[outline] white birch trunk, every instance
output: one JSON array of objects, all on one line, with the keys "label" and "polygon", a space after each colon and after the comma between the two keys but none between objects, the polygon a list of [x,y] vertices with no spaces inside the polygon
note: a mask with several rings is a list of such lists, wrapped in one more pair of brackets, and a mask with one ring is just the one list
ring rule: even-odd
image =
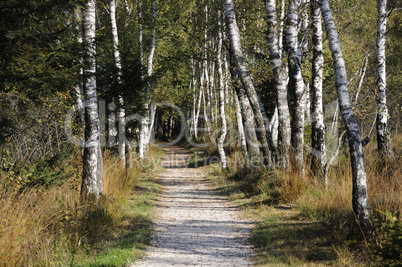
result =
[{"label": "white birch trunk", "polygon": [[[116,16],[116,0],[111,0],[109,3],[110,16],[111,22],[112,35],[113,39],[114,57],[115,65],[118,71],[117,79],[119,84],[121,84],[121,62],[120,53],[118,47],[119,43]],[[125,109],[120,107],[118,112],[119,130],[119,144],[118,151],[119,157],[124,167],[126,167],[126,154],[125,156],[126,149],[125,147],[126,143],[125,124]],[[120,94],[119,99],[119,103],[122,107],[124,105],[124,101],[122,96]]]},{"label": "white birch trunk", "polygon": [[[283,34],[285,15],[285,0],[281,0],[281,11],[279,25],[279,34],[278,41],[279,55],[282,60],[283,44]],[[273,3],[275,7],[275,14],[274,12],[276,24],[278,23],[277,20],[276,9],[275,2],[270,1],[266,1],[266,3],[270,2],[272,4]],[[267,11],[268,13],[268,8]]]},{"label": "white birch trunk", "polygon": [[[224,53],[225,57],[224,55],[225,72],[223,73],[225,73],[224,77],[225,77],[224,81],[225,87],[225,95],[228,96],[229,96],[229,91],[230,93],[229,86],[229,81],[230,73],[229,66],[229,62],[227,53]],[[231,99],[230,97],[226,97],[225,100],[226,100],[226,104],[229,104]],[[224,41],[225,39],[225,34],[223,37]]]},{"label": "white birch trunk", "polygon": [[357,105],[359,94],[360,94],[364,79],[366,74],[367,66],[369,59],[370,54],[368,54],[364,57],[363,64],[362,68],[360,68],[359,75],[359,81],[356,93],[354,103],[355,108]]},{"label": "white birch trunk", "polygon": [[273,141],[275,146],[277,146],[278,142],[278,125],[279,127],[278,118],[278,109],[276,105],[274,112],[274,113],[269,124],[269,126],[271,130],[272,136]]},{"label": "white birch trunk", "polygon": [[210,123],[207,112],[208,106],[207,108],[207,103],[205,97],[206,93],[207,95],[207,89],[205,89],[206,92],[203,93],[203,99],[202,99],[204,104],[203,107],[204,122],[207,130],[208,136],[211,136],[211,132]]},{"label": "white birch trunk", "polygon": [[381,157],[385,159],[390,159],[395,158],[392,151],[391,140],[388,128],[388,111],[386,101],[386,56],[385,51],[386,35],[387,13],[386,8],[387,4],[387,0],[378,0],[377,6],[378,12],[378,24],[377,39],[376,43],[377,47],[377,60],[376,64],[377,72],[377,84],[378,88],[377,101],[377,142],[378,150],[381,154]]},{"label": "white birch trunk", "polygon": [[[76,120],[78,124],[80,129],[84,128],[85,122],[85,115],[83,99],[83,93],[82,83],[78,83],[77,85],[71,85],[70,90],[70,95],[72,99],[76,104],[78,112],[76,116]],[[80,21],[80,16],[82,16],[81,11],[78,7],[74,11],[74,15],[77,22]],[[82,44],[82,35],[77,38],[79,43]],[[83,70],[81,67],[80,71],[80,75],[83,76]],[[80,135],[84,133],[84,129],[81,131],[80,130]],[[79,26],[76,26],[76,30],[79,31]]]},{"label": "white birch trunk", "polygon": [[91,0],[86,3],[85,8],[82,13],[83,19],[83,41],[85,42],[84,55],[84,63],[86,66],[84,69],[84,81],[83,85],[85,105],[85,144],[83,162],[83,177],[81,191],[81,195],[84,199],[88,197],[92,199],[98,200],[103,192],[102,162],[102,158],[100,146],[100,141],[98,104],[96,92],[96,78],[95,74],[96,70],[96,62],[95,58],[96,52],[95,41],[96,15],[96,7],[95,0]]},{"label": "white birch trunk", "polygon": [[294,96],[294,107],[292,108],[291,137],[292,150],[291,151],[292,157],[294,161],[296,171],[300,174],[304,176],[304,155],[303,151],[304,147],[304,124],[305,102],[305,87],[301,73],[300,63],[301,65],[301,52],[299,43],[297,38],[298,34],[297,28],[299,8],[302,0],[290,0],[287,18],[286,40],[288,48],[289,85],[289,92]]},{"label": "white birch trunk", "polygon": [[240,145],[243,156],[246,157],[247,155],[247,145],[244,128],[243,121],[241,114],[241,109],[237,94],[234,94],[234,99],[236,107],[236,115],[239,140]]},{"label": "white birch trunk", "polygon": [[[218,105],[217,97],[215,87],[215,62],[211,62],[210,67],[210,96],[211,96],[209,104],[211,116],[211,120],[212,122],[217,123]],[[213,109],[211,103],[212,103],[215,98],[215,109]]]},{"label": "white birch trunk", "polygon": [[338,101],[343,120],[347,128],[353,180],[353,195],[352,202],[353,210],[358,221],[363,229],[367,229],[369,225],[370,214],[369,212],[368,201],[367,182],[364,157],[358,125],[353,111],[351,107],[347,85],[347,78],[346,69],[335,25],[329,5],[327,0],[319,0],[318,2],[322,13],[331,51],[335,70],[336,80],[335,84],[338,96]]},{"label": "white birch trunk", "polygon": [[72,99],[76,104],[78,112],[79,112],[76,117],[78,123],[82,125],[83,125],[84,121],[85,121],[84,116],[84,104],[82,100],[81,90],[80,85],[76,85],[75,87],[74,85],[70,87],[70,94],[72,98]]},{"label": "white birch trunk", "polygon": [[152,6],[151,11],[152,9],[152,21],[151,40],[150,49],[147,60],[147,72],[148,80],[147,84],[145,106],[144,104],[145,113],[143,118],[141,122],[141,127],[139,145],[138,155],[140,159],[143,159],[146,155],[148,148],[149,139],[150,133],[150,108],[149,110],[150,102],[150,98],[151,86],[153,71],[153,60],[155,51],[156,43],[155,25],[156,21],[156,5],[155,0],[153,0],[151,4]]},{"label": "white birch trunk", "polygon": [[117,133],[116,125],[115,110],[116,106],[114,103],[110,103],[109,105],[108,103],[108,110],[109,114],[108,119],[108,125],[109,135],[108,133],[109,148],[114,148],[116,145],[117,136],[118,132]]},{"label": "white birch trunk", "polygon": [[[311,96],[312,142],[312,150],[313,158],[312,167],[314,172],[322,177],[325,171],[326,157],[325,134],[324,114],[323,113],[322,77],[324,64],[324,60],[322,44],[322,36],[323,34],[322,29],[321,12],[319,7],[315,1],[312,1],[311,6],[311,17],[312,39],[313,58],[312,67],[312,81]],[[324,183],[328,185],[327,177],[324,175]]]},{"label": "white birch trunk", "polygon": [[[143,25],[142,6],[142,0],[138,0],[138,42],[139,48],[140,58],[141,66],[143,63],[144,54],[143,49]],[[141,77],[143,78],[142,74]]]},{"label": "white birch trunk", "polygon": [[155,125],[156,109],[157,108],[155,104],[153,103],[151,103],[150,108],[150,123],[148,139],[148,144],[153,142],[154,138],[155,129]]},{"label": "white birch trunk", "polygon": [[[267,40],[271,65],[275,78],[275,85],[277,93],[278,123],[278,147],[280,158],[280,164],[286,168],[289,166],[289,153],[291,133],[290,126],[290,116],[287,97],[287,93],[288,77],[286,68],[282,62],[281,57],[282,52],[281,47],[282,39],[280,35],[278,37],[277,25],[278,27],[278,22],[276,10],[275,0],[265,0],[266,7],[268,30]],[[283,5],[281,9],[285,9]],[[283,24],[282,19],[280,24]]]},{"label": "white birch trunk", "polygon": [[308,52],[309,36],[310,38],[309,29],[308,10],[308,8],[307,8],[310,2],[310,0],[303,0],[302,7],[301,23],[302,25],[302,33],[301,48],[303,55]]},{"label": "white birch trunk", "polygon": [[247,149],[243,149],[248,153],[243,155],[248,158],[252,158],[259,157],[260,153],[259,145],[255,127],[254,118],[254,114],[252,109],[248,98],[243,87],[239,83],[238,72],[237,68],[234,63],[233,55],[232,54],[230,64],[230,72],[233,82],[233,86],[235,90],[235,97],[239,100],[241,116],[243,121],[245,138],[246,140]]},{"label": "white birch trunk", "polygon": [[202,83],[202,74],[201,76],[201,80],[200,84],[199,93],[198,101],[197,110],[194,122],[194,134],[196,140],[198,137],[198,126],[199,116],[201,108],[201,104],[203,96]]},{"label": "white birch trunk", "polygon": [[191,122],[190,133],[190,137],[194,137],[195,139],[195,126],[196,108],[196,84],[195,69],[194,60],[195,59],[191,58],[192,77],[192,88],[193,100],[191,114]]},{"label": "white birch trunk", "polygon": [[218,12],[218,37],[217,58],[218,70],[219,100],[220,111],[221,123],[221,130],[218,139],[217,146],[221,161],[221,165],[223,170],[228,170],[228,166],[225,153],[224,147],[224,143],[226,135],[227,127],[226,123],[225,102],[225,96],[223,79],[222,60],[222,35],[221,18],[221,14],[219,9]]},{"label": "white birch trunk", "polygon": [[[247,68],[241,48],[240,37],[238,26],[236,20],[233,0],[225,0],[225,10],[227,22],[227,26],[229,31],[229,37],[236,65],[240,75],[240,79],[249,99],[255,116],[255,120],[258,128],[257,135],[261,143],[265,163],[269,165],[276,164],[277,158],[275,148],[272,141],[272,137],[270,134],[269,125],[265,125],[258,101],[257,94]],[[268,138],[270,141],[268,144],[266,133],[268,133]]]},{"label": "white birch trunk", "polygon": [[207,129],[209,135],[210,133],[210,128],[209,117],[211,113],[212,109],[211,104],[211,85],[209,69],[208,58],[208,43],[210,43],[210,41],[208,37],[208,23],[209,19],[208,10],[208,5],[206,4],[204,9],[205,13],[205,18],[204,39],[204,53],[203,70],[205,74],[205,90],[204,95],[206,102],[205,104],[204,102],[204,107],[206,111],[204,113],[205,118],[204,118],[207,125]]}]

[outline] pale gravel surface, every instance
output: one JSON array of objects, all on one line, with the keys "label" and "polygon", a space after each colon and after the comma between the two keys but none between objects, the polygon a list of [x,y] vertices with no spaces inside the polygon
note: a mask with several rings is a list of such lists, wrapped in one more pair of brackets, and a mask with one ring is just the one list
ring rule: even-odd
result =
[{"label": "pale gravel surface", "polygon": [[208,181],[202,168],[185,168],[185,162],[191,154],[187,149],[176,147],[164,147],[165,155],[161,164],[165,169],[159,176],[159,181],[164,186],[156,203],[158,218],[155,222],[155,231],[144,259],[138,261],[132,266],[248,266],[252,265],[250,258],[253,253],[253,249],[248,240],[253,223],[245,219],[241,218],[239,210],[215,189]]}]

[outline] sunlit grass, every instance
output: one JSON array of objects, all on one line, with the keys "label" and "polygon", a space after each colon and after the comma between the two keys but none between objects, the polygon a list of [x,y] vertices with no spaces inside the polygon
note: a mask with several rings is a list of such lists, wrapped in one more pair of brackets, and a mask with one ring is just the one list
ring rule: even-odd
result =
[{"label": "sunlit grass", "polygon": [[[11,266],[117,266],[130,263],[143,255],[143,250],[148,243],[152,232],[152,202],[160,186],[153,182],[152,171],[158,169],[156,165],[146,169],[140,168],[133,164],[128,177],[119,160],[107,151],[104,155],[104,194],[99,204],[95,206],[80,203],[79,188],[80,167],[72,167],[79,171],[68,181],[61,186],[27,188],[22,191],[18,190],[2,179],[1,183],[0,216],[0,265]],[[160,157],[162,152],[157,148],[150,148],[149,157]],[[76,159],[69,163],[76,166],[81,164],[79,155],[71,155]]]},{"label": "sunlit grass", "polygon": [[[208,167],[211,180],[243,210],[245,215],[260,222],[252,234],[252,238],[257,254],[255,260],[258,265],[267,266],[318,266],[325,265],[348,266],[364,266],[369,263],[380,262],[381,258],[374,253],[374,249],[380,244],[388,244],[380,240],[387,237],[387,233],[379,232],[381,229],[372,229],[378,233],[373,239],[369,236],[364,236],[355,221],[352,206],[352,176],[347,147],[341,152],[336,165],[330,167],[328,188],[322,184],[322,179],[310,176],[311,170],[306,162],[306,176],[302,177],[293,172],[279,169],[270,170],[259,167],[255,168],[246,167],[229,162],[232,172],[228,174],[222,174],[218,164]],[[401,136],[393,140],[395,159],[384,163],[378,160],[375,141],[364,147],[365,155],[370,207],[373,217],[384,216],[377,211],[390,211],[394,219],[401,221],[402,194],[400,177],[402,177],[401,156],[401,146],[402,140]]]}]

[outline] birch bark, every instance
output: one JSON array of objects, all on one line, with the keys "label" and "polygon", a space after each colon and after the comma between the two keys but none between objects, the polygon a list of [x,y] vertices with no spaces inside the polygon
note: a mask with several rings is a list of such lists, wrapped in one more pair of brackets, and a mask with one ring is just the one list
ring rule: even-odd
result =
[{"label": "birch bark", "polygon": [[[142,0],[138,0],[138,4],[137,2],[138,8],[138,42],[139,48],[140,58],[141,66],[143,63],[143,53],[144,55],[143,48],[143,24],[142,5]],[[141,74],[142,78],[144,77]]]},{"label": "birch bark", "polygon": [[353,110],[352,110],[348,93],[347,82],[347,77],[345,65],[335,25],[329,5],[327,0],[319,0],[318,3],[320,7],[326,30],[333,59],[336,79],[335,83],[340,111],[344,122],[347,128],[347,133],[348,137],[353,179],[353,189],[352,206],[357,219],[363,229],[367,229],[370,217],[368,203],[367,180],[366,176],[364,156],[361,141],[358,125]]},{"label": "birch bark", "polygon": [[[73,101],[76,103],[77,109],[78,114],[76,115],[75,119],[78,124],[80,129],[80,133],[81,137],[84,132],[83,127],[84,129],[85,121],[85,115],[83,99],[83,93],[84,95],[82,83],[78,83],[77,85],[71,85],[70,88],[70,97],[71,95]],[[74,15],[76,22],[80,21],[80,15],[82,18],[81,10],[77,7],[74,11]],[[83,38],[82,40],[82,35],[77,38],[79,43],[82,44]],[[83,76],[83,70],[81,67],[80,71],[80,75]],[[79,31],[80,29],[77,22],[76,30]]]},{"label": "birch bark", "polygon": [[[312,138],[312,152],[313,156],[312,167],[313,171],[318,175],[323,176],[326,162],[325,130],[323,111],[322,90],[322,78],[324,62],[322,43],[322,25],[320,8],[315,1],[311,1],[311,18],[312,40],[313,59],[312,66],[312,77],[311,100]],[[327,186],[328,182],[326,176],[324,178],[324,182]]]},{"label": "birch bark", "polygon": [[234,94],[234,99],[236,107],[236,116],[238,129],[239,141],[242,153],[245,158],[247,155],[247,144],[244,130],[243,121],[241,114],[241,110],[240,105],[237,94]]},{"label": "birch bark", "polygon": [[278,120],[278,109],[276,105],[275,108],[273,116],[272,116],[270,121],[269,126],[271,130],[273,140],[275,145],[277,145],[278,139],[278,125],[279,127]]},{"label": "birch bark", "polygon": [[[115,65],[118,71],[117,78],[119,84],[121,84],[121,61],[120,54],[118,46],[119,45],[117,25],[116,16],[116,0],[111,0],[109,3],[110,17],[111,21],[111,25],[113,40],[114,57]],[[119,146],[118,151],[119,157],[124,167],[126,167],[126,154],[125,156],[126,149],[125,144],[126,146],[125,121],[125,109],[121,107],[118,112],[119,130]],[[119,94],[119,103],[122,107],[124,104],[123,97]]]},{"label": "birch bark", "polygon": [[190,130],[190,137],[192,137],[196,138],[195,135],[195,129],[196,125],[195,121],[196,115],[196,83],[195,70],[195,66],[193,56],[191,59],[192,77],[192,86],[193,102],[191,114],[191,121],[192,119]]},{"label": "birch bark", "polygon": [[[258,101],[257,94],[247,68],[241,48],[240,37],[238,26],[236,20],[233,0],[225,0],[225,11],[229,33],[229,37],[236,65],[240,75],[240,79],[249,99],[255,116],[255,120],[258,128],[257,135],[261,143],[265,164],[271,165],[276,164],[276,153],[274,145],[273,147],[272,137],[270,134],[269,125],[265,125]],[[268,133],[268,138],[272,139],[268,142],[266,133]]]},{"label": "birch bark", "polygon": [[304,145],[304,124],[305,102],[305,87],[301,73],[300,63],[301,65],[301,51],[297,36],[298,36],[298,17],[301,0],[291,0],[289,4],[287,18],[286,41],[288,48],[289,87],[289,91],[292,95],[294,99],[294,107],[290,110],[292,111],[291,132],[291,140],[292,148],[291,153],[294,160],[295,168],[299,174],[304,175],[304,155],[303,151]]},{"label": "birch bark", "polygon": [[[279,39],[278,43],[279,53],[280,58],[282,59],[283,45],[283,28],[285,16],[285,0],[281,0],[281,11],[279,25]],[[276,8],[275,10],[275,14],[274,12],[276,24],[279,22],[277,22],[276,13]],[[270,0],[269,2],[271,2]]]},{"label": "birch bark", "polygon": [[199,95],[198,100],[197,111],[195,116],[194,125],[194,134],[196,140],[198,137],[198,126],[199,116],[201,108],[201,106],[203,95],[202,85],[203,83],[203,74],[201,74],[200,82]]},{"label": "birch bark", "polygon": [[98,201],[103,191],[102,162],[102,158],[100,146],[100,127],[99,123],[98,104],[96,92],[96,78],[95,74],[96,70],[96,62],[95,58],[96,50],[95,45],[96,7],[95,0],[91,0],[86,3],[85,8],[82,13],[83,19],[83,41],[85,42],[84,53],[84,65],[86,66],[83,71],[84,75],[84,83],[83,83],[85,107],[85,143],[83,161],[83,177],[81,189],[81,197],[84,199],[88,197]]},{"label": "birch bark", "polygon": [[226,124],[225,101],[225,96],[223,79],[222,60],[222,37],[221,16],[220,9],[218,12],[218,38],[217,57],[219,86],[218,91],[219,89],[219,102],[220,110],[221,124],[221,129],[217,144],[218,146],[218,151],[220,156],[222,169],[224,170],[228,170],[228,166],[225,153],[224,146],[224,142],[226,135],[227,128]]},{"label": "birch bark", "polygon": [[[278,130],[278,147],[280,159],[280,164],[286,168],[289,166],[289,153],[291,133],[290,126],[290,116],[287,97],[287,93],[288,77],[286,69],[281,59],[282,49],[281,42],[282,44],[281,31],[278,38],[278,20],[276,12],[276,7],[275,0],[265,0],[268,29],[267,40],[269,51],[269,56],[275,79],[275,85],[277,93],[278,123],[279,123]],[[284,10],[284,6],[282,6],[282,10]],[[282,20],[280,24],[283,24]]]},{"label": "birch bark", "polygon": [[387,13],[386,8],[387,4],[387,0],[378,0],[377,6],[378,12],[378,26],[376,46],[377,46],[377,60],[376,64],[377,72],[377,84],[378,88],[377,101],[377,146],[382,158],[387,159],[395,158],[392,151],[391,140],[390,135],[388,129],[388,111],[386,101],[386,56],[385,51],[386,35]]},{"label": "birch bark", "polygon": [[152,20],[151,40],[150,49],[147,60],[147,73],[148,79],[146,91],[146,96],[144,108],[145,112],[144,116],[141,122],[141,129],[140,133],[138,155],[141,160],[146,156],[149,140],[150,112],[149,105],[150,107],[150,98],[151,86],[153,71],[153,60],[155,51],[156,43],[155,25],[156,21],[156,5],[155,0],[153,0],[151,4]]},{"label": "birch bark", "polygon": [[232,52],[230,52],[231,56],[230,65],[230,72],[234,89],[235,89],[235,96],[239,101],[241,115],[243,120],[245,136],[248,154],[243,154],[252,159],[260,155],[260,150],[258,140],[255,129],[254,114],[252,109],[248,98],[244,89],[239,82],[238,73],[237,67],[235,66],[233,57]]}]

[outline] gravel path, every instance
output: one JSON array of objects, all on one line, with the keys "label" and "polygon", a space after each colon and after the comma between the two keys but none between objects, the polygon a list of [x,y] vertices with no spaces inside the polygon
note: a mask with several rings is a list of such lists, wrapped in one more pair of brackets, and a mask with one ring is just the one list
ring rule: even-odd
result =
[{"label": "gravel path", "polygon": [[162,161],[162,166],[166,169],[158,176],[163,188],[156,204],[158,208],[157,213],[159,217],[155,224],[155,231],[145,258],[136,262],[134,266],[238,266],[252,266],[249,258],[253,253],[252,248],[248,241],[250,231],[253,225],[251,221],[240,218],[240,212],[206,180],[205,174],[201,168],[186,168],[185,162],[191,155],[189,150],[179,147],[164,147],[165,155]]}]

